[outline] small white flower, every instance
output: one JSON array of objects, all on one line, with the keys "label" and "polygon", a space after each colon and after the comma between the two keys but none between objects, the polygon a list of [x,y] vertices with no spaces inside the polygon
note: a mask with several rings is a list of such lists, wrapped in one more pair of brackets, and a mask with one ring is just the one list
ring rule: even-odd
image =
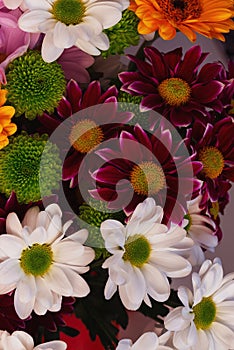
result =
[{"label": "small white flower", "polygon": [[156,206],[153,198],[147,198],[144,202],[139,204],[132,215],[126,226],[115,220],[106,220],[101,225],[101,232],[104,239],[106,249],[113,255],[105,261],[102,267],[109,269],[109,277],[104,291],[106,299],[110,299],[117,290],[118,287],[121,300],[126,308],[130,310],[135,310],[139,308],[143,300],[150,306],[151,304],[148,295],[154,299],[161,302],[167,300],[170,294],[170,286],[167,277],[182,277],[188,275],[191,271],[191,265],[186,259],[177,254],[177,245],[181,250],[190,248],[193,243],[191,239],[186,238],[186,231],[180,227],[176,226],[169,230],[165,225],[161,224],[163,213],[163,208]]},{"label": "small white flower", "polygon": [[174,346],[180,350],[225,350],[234,349],[234,274],[232,273],[223,277],[223,269],[220,260],[216,258],[213,263],[207,259],[201,266],[199,273],[194,272],[192,276],[193,288],[193,293],[186,287],[180,287],[178,290],[178,295],[184,306],[178,307],[171,311],[166,317],[164,322],[166,329],[174,332],[173,339]]},{"label": "small white flower", "polygon": [[0,269],[0,294],[7,294],[15,289],[14,300],[15,309],[20,318],[25,319],[31,314],[33,309],[37,315],[44,315],[48,310],[53,311],[60,311],[62,296],[85,297],[90,291],[88,284],[79,274],[89,270],[88,264],[93,260],[95,255],[92,249],[83,245],[87,238],[88,234],[87,230],[81,230],[73,234],[68,237],[64,238],[65,232],[72,222],[68,221],[62,227],[62,212],[57,204],[52,204],[46,207],[45,211],[39,211],[39,207],[34,207],[28,210],[21,225],[16,213],[11,213],[7,216],[6,225],[7,234],[0,235],[1,256]]},{"label": "small white flower", "polygon": [[28,334],[22,331],[16,331],[11,334],[11,335],[6,331],[0,331],[0,349],[3,350],[66,350],[67,346],[65,342],[57,340],[58,341],[52,341],[45,343],[39,345],[35,347],[34,346],[33,338]]},{"label": "small white flower", "polygon": [[165,345],[164,337],[159,337],[153,332],[146,332],[138,338],[138,340],[133,344],[131,340],[129,339],[124,339],[120,340],[116,349],[117,350],[172,350],[172,348],[167,346],[163,346]]},{"label": "small white flower", "polygon": [[103,29],[109,28],[117,23],[121,20],[123,10],[127,8],[129,4],[129,0],[38,0],[24,0],[29,10],[20,17],[19,22],[19,27],[26,32],[37,33],[46,33],[42,45],[42,57],[47,62],[51,62],[57,59],[62,53],[64,49],[76,46],[85,52],[92,55],[99,55],[101,50],[107,50],[109,47],[109,38],[103,33]]},{"label": "small white flower", "polygon": [[204,252],[202,248],[211,252],[214,252],[214,248],[218,245],[218,239],[215,234],[216,226],[213,220],[203,213],[202,209],[200,208],[201,196],[199,196],[192,201],[188,201],[187,204],[188,212],[183,223],[183,227],[185,228],[187,232],[189,237],[194,241],[194,245],[191,250],[190,256],[188,258],[192,265],[196,265],[200,266],[204,262],[205,258]]}]

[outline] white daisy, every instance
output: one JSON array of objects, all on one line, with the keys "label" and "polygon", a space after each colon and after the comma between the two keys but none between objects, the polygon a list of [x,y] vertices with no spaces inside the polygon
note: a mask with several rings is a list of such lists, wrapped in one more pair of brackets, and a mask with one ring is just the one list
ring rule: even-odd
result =
[{"label": "white daisy", "polygon": [[154,299],[161,302],[168,299],[170,292],[170,286],[167,277],[182,277],[188,275],[191,270],[191,264],[183,257],[178,255],[175,245],[180,247],[180,249],[190,248],[193,243],[191,239],[186,238],[186,231],[178,226],[168,230],[167,226],[161,224],[163,213],[163,208],[156,206],[153,198],[147,198],[144,202],[139,204],[132,215],[126,226],[115,220],[106,220],[101,225],[101,232],[104,239],[106,249],[113,255],[105,261],[102,267],[109,269],[109,277],[105,287],[105,298],[110,299],[118,288],[121,300],[126,308],[130,310],[135,310],[139,308],[143,300],[149,305],[151,305],[148,295]]},{"label": "white daisy", "polygon": [[153,332],[146,332],[138,338],[138,340],[133,344],[131,340],[129,339],[124,339],[120,340],[116,349],[117,350],[144,350],[142,349],[151,350],[172,350],[172,348],[167,346],[163,346],[165,345],[165,341],[164,337],[159,337]]},{"label": "white daisy", "polygon": [[122,11],[127,8],[129,4],[129,0],[36,0],[24,0],[29,10],[21,16],[18,23],[20,28],[26,32],[37,33],[46,33],[42,45],[42,57],[47,62],[51,62],[57,59],[62,53],[64,49],[72,47],[74,45],[91,55],[99,55],[101,50],[107,50],[109,47],[109,38],[101,31],[114,25],[119,22],[122,16]]},{"label": "white daisy", "polygon": [[194,245],[192,249],[190,254],[189,259],[192,265],[200,265],[205,261],[204,249],[214,253],[214,249],[218,244],[218,239],[215,234],[216,230],[216,225],[212,219],[206,215],[200,207],[201,196],[199,196],[191,201],[187,202],[188,213],[185,215],[185,219],[183,225],[187,232],[189,237],[194,241]]},{"label": "white daisy", "polygon": [[0,267],[0,294],[7,294],[15,289],[14,300],[14,306],[17,313],[20,318],[24,319],[30,315],[33,309],[37,315],[45,314],[47,310],[54,311],[60,311],[62,296],[84,297],[89,293],[90,289],[86,282],[79,274],[89,270],[88,264],[93,260],[95,255],[92,249],[83,245],[87,238],[88,234],[87,230],[82,230],[74,233],[68,237],[64,238],[65,232],[72,222],[68,221],[62,227],[62,214],[58,204],[52,204],[46,207],[45,211],[39,211],[39,207],[34,207],[28,210],[21,225],[16,213],[11,213],[7,216],[6,225],[7,234],[0,235],[1,258]]},{"label": "white daisy", "polygon": [[169,330],[174,332],[173,340],[174,346],[180,350],[195,350],[199,349],[206,350],[225,350],[234,349],[234,272],[223,277],[223,269],[220,260],[216,258],[213,263],[209,260],[204,261],[200,269],[199,274],[194,272],[192,276],[193,288],[193,293],[186,287],[180,287],[178,290],[178,295],[184,306],[178,307],[171,311],[165,318],[165,327]]},{"label": "white daisy", "polygon": [[67,346],[65,342],[59,340],[53,341],[52,341],[38,345],[34,348],[34,342],[32,337],[28,334],[22,331],[16,331],[11,334],[11,335],[6,331],[0,331],[0,349],[3,350],[66,350]]}]

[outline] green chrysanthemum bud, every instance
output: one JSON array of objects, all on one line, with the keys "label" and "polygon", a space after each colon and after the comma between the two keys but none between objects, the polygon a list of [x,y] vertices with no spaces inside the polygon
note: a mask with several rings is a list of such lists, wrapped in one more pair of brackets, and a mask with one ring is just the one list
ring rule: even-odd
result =
[{"label": "green chrysanthemum bud", "polygon": [[113,219],[118,220],[123,222],[125,217],[124,212],[110,212],[105,203],[105,202],[92,199],[87,203],[82,204],[79,209],[80,210],[79,219],[79,225],[81,228],[85,228],[89,231],[89,235],[87,240],[85,244],[91,247],[95,250],[96,255],[95,259],[99,259],[102,255],[105,258],[110,255],[108,251],[104,248],[105,244],[100,231],[100,227],[102,222],[108,219]]},{"label": "green chrysanthemum bud", "polygon": [[138,18],[133,11],[126,9],[122,15],[122,19],[114,26],[103,31],[108,36],[110,43],[110,48],[106,51],[102,52],[102,56],[106,58],[110,55],[120,54],[124,54],[124,49],[130,46],[134,45],[138,45],[140,36],[139,35],[137,28],[139,22]]},{"label": "green chrysanthemum bud", "polygon": [[53,190],[58,188],[61,177],[61,161],[59,157],[59,152],[57,146],[48,141],[48,136],[44,134],[41,136],[37,134],[30,136],[24,132],[20,135],[12,138],[9,145],[0,151],[0,192],[5,193],[8,198],[13,190],[16,193],[18,201],[21,203],[26,203],[38,201],[44,196],[51,195]]},{"label": "green chrysanthemum bud", "polygon": [[134,113],[134,117],[132,119],[130,123],[134,125],[138,123],[143,129],[149,130],[149,113],[147,112],[141,112],[139,107],[141,102],[142,98],[141,96],[134,96],[122,91],[120,91],[118,97],[119,106],[121,111],[128,111]]},{"label": "green chrysanthemum bud", "polygon": [[16,116],[19,116],[25,113],[25,117],[31,120],[45,111],[52,113],[57,106],[62,97],[66,87],[66,82],[63,71],[60,65],[56,62],[48,63],[44,62],[39,52],[35,51],[28,51],[28,52],[12,61],[8,66],[6,75],[7,81],[6,89],[8,90],[8,102],[16,108]]}]

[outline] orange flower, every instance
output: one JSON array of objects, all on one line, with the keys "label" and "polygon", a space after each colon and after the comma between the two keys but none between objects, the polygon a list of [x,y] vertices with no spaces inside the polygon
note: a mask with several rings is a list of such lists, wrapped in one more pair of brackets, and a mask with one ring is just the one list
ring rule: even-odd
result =
[{"label": "orange flower", "polygon": [[196,32],[205,36],[211,39],[214,38],[224,41],[225,39],[221,33],[228,33],[230,29],[234,29],[234,23],[231,18],[234,16],[234,0],[131,0],[129,9],[135,12],[140,20],[138,27],[138,32],[141,34],[149,34],[158,31],[160,36],[165,40],[169,40],[174,38],[176,34],[176,30],[180,31],[188,37],[193,43],[196,39]]},{"label": "orange flower", "polygon": [[15,113],[15,111],[14,107],[10,106],[2,106],[5,104],[7,91],[7,90],[2,89],[4,90],[0,90],[0,149],[1,149],[8,145],[9,143],[8,137],[16,132],[17,128],[16,124],[12,123],[11,124],[11,119]]}]

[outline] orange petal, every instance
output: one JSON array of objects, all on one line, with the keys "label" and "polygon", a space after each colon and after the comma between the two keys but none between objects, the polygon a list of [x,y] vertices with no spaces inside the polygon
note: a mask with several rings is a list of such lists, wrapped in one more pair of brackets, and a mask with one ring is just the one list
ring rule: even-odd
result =
[{"label": "orange petal", "polygon": [[9,136],[14,134],[17,130],[17,125],[13,123],[11,123],[3,129],[5,130],[3,131],[6,131],[7,135]]},{"label": "orange petal", "polygon": [[7,117],[8,118],[12,118],[15,113],[15,108],[11,106],[2,106],[4,107],[0,107],[0,119]]},{"label": "orange petal", "polygon": [[4,105],[7,99],[6,98],[7,90],[5,89],[0,89],[0,106]]}]

